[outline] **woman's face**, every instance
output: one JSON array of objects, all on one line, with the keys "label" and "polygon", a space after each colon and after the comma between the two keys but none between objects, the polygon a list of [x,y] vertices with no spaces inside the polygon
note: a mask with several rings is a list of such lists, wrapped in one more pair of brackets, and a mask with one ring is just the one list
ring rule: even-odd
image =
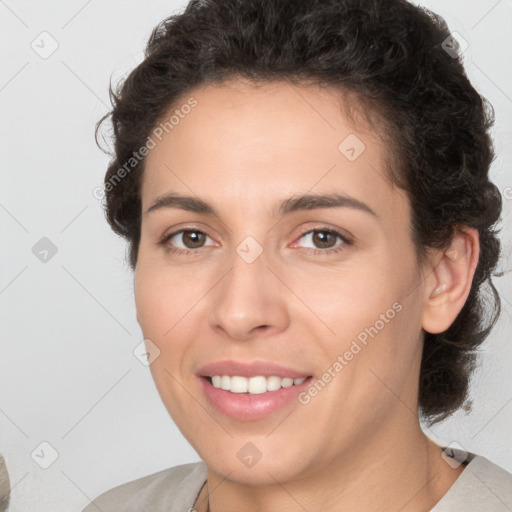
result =
[{"label": "woman's face", "polygon": [[[180,106],[172,124],[152,136],[157,145],[148,153],[141,192],[143,213],[135,285],[137,316],[150,353],[155,345],[160,352],[150,367],[160,395],[173,420],[210,469],[239,482],[266,483],[304,477],[358,453],[374,458],[378,446],[417,423],[416,400],[421,352],[422,315],[425,291],[410,235],[411,212],[406,194],[385,180],[385,147],[374,132],[354,128],[341,112],[335,96],[326,90],[276,83],[257,88],[240,81],[195,89]],[[310,200],[295,200],[304,195],[311,196]]]}]

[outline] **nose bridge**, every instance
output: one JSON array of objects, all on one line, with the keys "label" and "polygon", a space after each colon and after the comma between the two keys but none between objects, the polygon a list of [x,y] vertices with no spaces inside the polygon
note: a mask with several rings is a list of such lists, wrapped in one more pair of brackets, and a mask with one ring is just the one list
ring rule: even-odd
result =
[{"label": "nose bridge", "polygon": [[230,270],[221,281],[213,299],[211,321],[213,327],[217,329],[221,328],[225,333],[234,339],[242,340],[249,338],[255,329],[266,326],[267,330],[271,328],[282,328],[285,321],[285,309],[282,299],[283,295],[277,290],[279,282],[267,267],[269,263],[267,255],[262,246],[252,237],[246,237],[236,248],[230,260]]}]

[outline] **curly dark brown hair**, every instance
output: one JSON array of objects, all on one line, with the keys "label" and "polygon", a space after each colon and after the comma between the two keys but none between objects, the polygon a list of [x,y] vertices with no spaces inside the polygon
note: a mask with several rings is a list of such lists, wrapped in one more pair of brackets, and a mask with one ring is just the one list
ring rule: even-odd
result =
[{"label": "curly dark brown hair", "polygon": [[114,152],[105,177],[105,214],[113,230],[128,240],[130,268],[136,268],[140,234],[141,210],[140,187],[145,159],[139,156],[152,131],[177,102],[196,87],[236,79],[247,79],[256,85],[278,80],[298,85],[317,84],[339,92],[341,96],[352,95],[386,142],[391,158],[388,172],[392,183],[407,191],[413,211],[411,233],[420,266],[426,261],[427,248],[446,249],[457,229],[465,225],[479,230],[480,255],[468,299],[452,325],[440,335],[425,332],[419,389],[419,412],[430,425],[447,417],[465,403],[479,345],[486,339],[500,314],[500,298],[491,280],[501,252],[496,227],[503,204],[499,190],[489,179],[489,168],[495,156],[489,130],[495,121],[492,106],[474,89],[467,77],[457,47],[443,18],[404,0],[192,0],[182,13],[169,16],[153,30],[145,51],[145,59],[110,93],[113,109],[97,123],[96,140],[101,123],[111,117]]}]

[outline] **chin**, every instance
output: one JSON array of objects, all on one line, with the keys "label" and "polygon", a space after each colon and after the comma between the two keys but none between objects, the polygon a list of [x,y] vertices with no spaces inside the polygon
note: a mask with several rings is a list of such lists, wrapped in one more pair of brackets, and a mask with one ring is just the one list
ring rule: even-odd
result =
[{"label": "chin", "polygon": [[[306,461],[303,453],[298,450],[294,453],[290,453],[285,457],[274,450],[267,452],[263,446],[260,452],[255,446],[258,442],[252,443],[251,441],[241,442],[230,439],[230,449],[226,449],[219,444],[219,451],[214,453],[210,450],[207,454],[204,450],[198,452],[209,471],[213,471],[230,481],[242,484],[258,486],[272,485],[298,478],[307,472]],[[238,448],[239,443],[243,448]],[[259,442],[260,446],[265,443]]]}]

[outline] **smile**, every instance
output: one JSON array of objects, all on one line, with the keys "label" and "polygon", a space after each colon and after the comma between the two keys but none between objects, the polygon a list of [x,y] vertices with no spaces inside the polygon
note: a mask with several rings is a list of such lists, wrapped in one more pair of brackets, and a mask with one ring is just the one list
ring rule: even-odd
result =
[{"label": "smile", "polygon": [[241,376],[215,375],[208,378],[213,387],[234,393],[261,394],[268,392],[276,391],[280,389],[302,384],[307,377],[297,378],[293,379],[289,377],[271,376],[267,377],[263,376],[256,376],[248,378]]}]

